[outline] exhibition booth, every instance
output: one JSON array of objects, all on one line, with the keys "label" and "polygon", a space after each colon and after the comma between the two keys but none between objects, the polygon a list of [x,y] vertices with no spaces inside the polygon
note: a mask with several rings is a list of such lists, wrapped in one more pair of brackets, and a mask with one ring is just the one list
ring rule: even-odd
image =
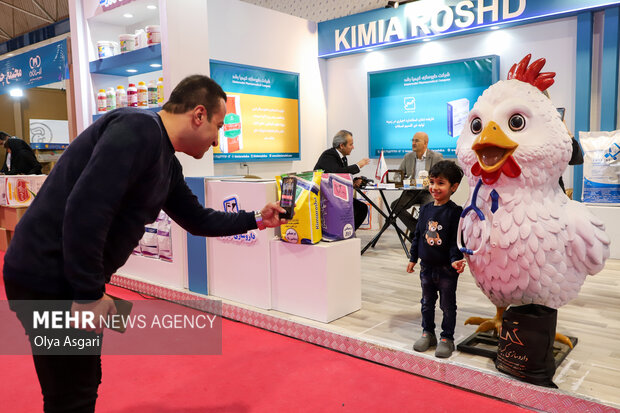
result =
[{"label": "exhibition booth", "polygon": [[[555,83],[548,91],[555,107],[564,109],[566,127],[578,137],[580,132],[616,129],[618,77],[618,2],[587,1],[588,5],[554,1],[508,1],[447,3],[433,8],[426,21],[411,14],[416,8],[380,9],[319,24],[236,0],[185,0],[182,8],[173,0],[81,0],[70,3],[73,71],[76,102],[75,121],[78,134],[98,118],[97,99],[99,91],[142,82],[161,85],[165,101],[176,84],[188,74],[210,74],[230,96],[227,108],[229,114],[219,146],[199,160],[178,153],[189,186],[204,206],[226,211],[254,210],[279,199],[274,178],[287,172],[311,170],[338,130],[351,130],[356,145],[350,159],[372,158],[361,174],[373,178],[380,154],[384,152],[389,169],[397,169],[417,130],[429,130],[429,147],[454,159],[458,130],[463,127],[463,118],[486,88],[501,79],[527,54],[547,59],[545,70],[556,72]],[[343,320],[379,301],[364,290],[365,267],[378,271],[388,265],[401,267],[408,260],[399,245],[381,259],[360,255],[360,238],[308,245],[278,241],[279,230],[251,231],[239,237],[195,238],[173,222],[168,230],[171,253],[164,258],[133,254],[111,282],[165,299],[223,299],[223,316],[228,317],[543,411],[560,398],[568,411],[607,410],[606,404],[620,405],[620,400],[610,392],[596,393],[598,374],[587,389],[579,388],[578,377],[554,390],[526,384],[499,373],[474,357],[442,361],[412,351],[388,331],[386,339],[363,339],[366,328],[346,327]],[[612,258],[620,259],[620,232],[614,222],[618,215],[617,205],[610,201],[586,207],[606,224]],[[575,199],[583,198],[583,170],[580,166],[567,169],[563,176]],[[143,47],[120,50],[127,34],[143,35],[149,36]],[[441,79],[470,80],[469,84],[451,88],[462,92],[439,91]],[[471,189],[463,182],[452,200],[463,206]],[[593,348],[566,363],[563,367],[584,363]],[[384,326],[398,326],[401,321],[396,315],[390,322],[377,321]],[[434,93],[441,106],[425,101],[425,96]],[[409,306],[417,309],[417,296],[411,295]],[[420,326],[409,319],[407,328],[413,330]],[[157,101],[145,110],[160,111]],[[110,45],[110,55],[100,51]]]}]

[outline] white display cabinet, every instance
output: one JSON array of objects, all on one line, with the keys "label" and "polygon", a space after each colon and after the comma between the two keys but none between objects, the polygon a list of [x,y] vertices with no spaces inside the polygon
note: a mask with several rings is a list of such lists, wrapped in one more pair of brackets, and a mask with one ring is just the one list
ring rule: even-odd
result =
[{"label": "white display cabinet", "polygon": [[186,232],[176,223],[172,222],[170,231],[172,242],[172,262],[168,262],[157,258],[153,258],[140,255],[131,255],[123,267],[117,270],[116,274],[146,282],[176,289],[186,289],[188,284],[187,277]]},{"label": "white display cabinet", "polygon": [[326,323],[361,309],[361,243],[359,238],[334,242],[321,242],[315,245],[293,244],[277,240],[271,240],[271,284],[272,288],[271,301],[272,309]]},{"label": "white display cabinet", "polygon": [[[215,237],[207,239],[207,253],[209,294],[241,303],[265,309],[271,309],[271,291],[270,242],[275,236],[275,229],[269,228],[262,231],[256,229],[236,237]],[[260,210],[268,203],[277,201],[275,181],[231,180],[212,180],[205,180],[206,206],[218,210],[225,210],[224,202],[228,200],[228,209],[233,208],[249,211]]]},{"label": "white display cabinet", "polygon": [[[139,29],[144,29],[148,25],[160,25],[160,9],[163,2],[159,0],[130,0],[111,2],[118,6],[107,9],[97,0],[78,0],[70,3],[70,10],[73,63],[73,74],[76,85],[76,122],[79,133],[98,117],[96,103],[98,90],[112,87],[115,91],[119,84],[127,90],[128,84],[143,81],[148,86],[149,81],[157,82],[158,78],[163,77],[163,62],[160,43],[120,54],[119,34],[132,34]],[[119,44],[119,55],[99,59],[97,46],[99,41],[111,41]],[[159,111],[159,107],[146,110]]]}]

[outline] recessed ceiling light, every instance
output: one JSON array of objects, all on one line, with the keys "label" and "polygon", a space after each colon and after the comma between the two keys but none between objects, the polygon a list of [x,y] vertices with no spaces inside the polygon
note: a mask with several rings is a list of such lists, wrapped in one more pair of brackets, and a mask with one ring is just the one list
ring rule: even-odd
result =
[{"label": "recessed ceiling light", "polygon": [[424,37],[423,42],[428,42],[432,40],[429,38],[425,38]]},{"label": "recessed ceiling light", "polygon": [[153,4],[145,6],[148,8],[146,9],[155,10],[157,9],[157,6],[155,5],[151,5]]},{"label": "recessed ceiling light", "polygon": [[7,57],[11,57],[15,55],[13,53],[9,53],[8,55],[7,53]]},{"label": "recessed ceiling light", "polygon": [[161,64],[153,63],[155,64],[150,64],[150,67],[157,68],[162,66]]},{"label": "recessed ceiling light", "polygon": [[490,30],[497,30],[501,27],[496,25],[491,27],[490,26]]},{"label": "recessed ceiling light", "polygon": [[139,70],[133,69],[127,69],[126,71],[130,73],[135,73]]},{"label": "recessed ceiling light", "polygon": [[133,14],[129,13],[125,13],[124,15],[123,13],[123,17],[128,18],[132,18],[134,17]]}]

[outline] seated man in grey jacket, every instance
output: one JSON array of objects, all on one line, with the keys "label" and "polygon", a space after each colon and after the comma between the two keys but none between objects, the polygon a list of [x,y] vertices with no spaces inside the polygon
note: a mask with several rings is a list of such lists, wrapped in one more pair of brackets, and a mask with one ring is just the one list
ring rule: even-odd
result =
[{"label": "seated man in grey jacket", "polygon": [[[411,179],[413,184],[418,177],[421,170],[424,170],[428,172],[433,165],[443,159],[442,154],[428,149],[428,143],[429,139],[427,133],[421,131],[414,134],[412,141],[412,152],[406,154],[399,167],[405,174],[405,179]],[[400,198],[391,204],[392,209],[397,208],[401,210],[398,214],[399,218],[407,227],[412,234],[414,230],[417,222],[408,211],[414,204],[418,204],[422,205],[432,201],[432,197],[429,192],[413,191],[405,191]]]}]

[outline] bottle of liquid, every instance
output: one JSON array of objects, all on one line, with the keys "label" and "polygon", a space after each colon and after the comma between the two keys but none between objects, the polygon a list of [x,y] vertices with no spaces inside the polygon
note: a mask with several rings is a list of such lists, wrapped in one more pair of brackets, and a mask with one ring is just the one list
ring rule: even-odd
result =
[{"label": "bottle of liquid", "polygon": [[113,88],[109,87],[106,92],[106,110],[109,111],[116,109],[116,94]]},{"label": "bottle of liquid", "polygon": [[138,107],[141,108],[147,108],[148,106],[148,89],[143,81],[139,81],[137,89],[138,103]]},{"label": "bottle of liquid", "polygon": [[117,107],[120,108],[127,107],[127,95],[125,90],[122,85],[118,85],[116,91],[116,99]]},{"label": "bottle of liquid", "polygon": [[148,85],[148,106],[149,108],[153,108],[158,106],[157,101],[157,87],[155,82],[151,80]]},{"label": "bottle of liquid", "polygon": [[163,77],[158,78],[157,87],[157,102],[159,106],[162,106],[164,102],[164,92]]},{"label": "bottle of liquid", "polygon": [[102,114],[102,113],[106,113],[107,107],[106,109],[107,104],[107,100],[106,93],[105,89],[100,89],[97,95],[97,113]]},{"label": "bottle of liquid", "polygon": [[138,107],[138,100],[137,89],[135,85],[136,84],[130,83],[128,86],[127,92],[127,96],[128,106],[131,107]]}]

